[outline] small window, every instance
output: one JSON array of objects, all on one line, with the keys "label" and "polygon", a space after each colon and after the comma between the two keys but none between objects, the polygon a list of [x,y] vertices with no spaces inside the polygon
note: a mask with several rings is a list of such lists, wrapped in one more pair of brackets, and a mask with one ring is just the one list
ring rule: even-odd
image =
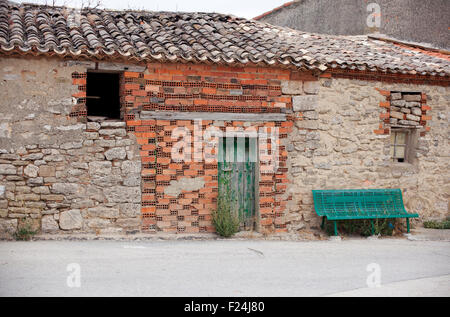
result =
[{"label": "small window", "polygon": [[390,149],[390,153],[391,157],[394,162],[404,162],[413,163],[415,147],[417,136],[416,129],[409,128],[407,129],[391,129]]},{"label": "small window", "polygon": [[392,131],[391,136],[391,146],[390,150],[392,159],[397,162],[404,162],[406,158],[406,149],[407,143],[406,145],[407,133],[404,131]]},{"label": "small window", "polygon": [[87,72],[86,101],[88,117],[102,117],[106,119],[120,119],[120,108],[119,85],[120,74],[116,73],[109,73]]}]

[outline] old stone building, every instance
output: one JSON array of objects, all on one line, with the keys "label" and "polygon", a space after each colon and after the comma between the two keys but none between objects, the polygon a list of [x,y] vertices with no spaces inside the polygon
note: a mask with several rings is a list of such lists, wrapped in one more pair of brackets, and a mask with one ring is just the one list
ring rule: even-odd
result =
[{"label": "old stone building", "polygon": [[325,34],[342,35],[358,35],[378,33],[387,38],[393,38],[398,40],[419,43],[428,43],[426,45],[449,50],[450,46],[450,35],[448,31],[448,17],[450,13],[450,7],[447,0],[430,0],[426,1],[410,0],[364,0],[296,0],[287,2],[283,5],[261,14],[254,19],[275,25],[287,27],[302,31]]},{"label": "old stone building", "polygon": [[[0,231],[6,237],[27,224],[42,233],[123,233],[146,232],[193,233],[214,232],[210,213],[216,208],[220,175],[232,172],[231,185],[236,191],[237,203],[244,212],[243,228],[266,233],[286,232],[297,234],[318,232],[319,220],[312,207],[311,189],[371,188],[401,188],[408,211],[420,213],[421,219],[443,218],[449,215],[449,146],[450,58],[447,54],[362,37],[329,36],[305,33],[221,14],[83,10],[14,3],[1,1],[0,8]],[[231,170],[220,158],[231,154],[244,159]]]}]

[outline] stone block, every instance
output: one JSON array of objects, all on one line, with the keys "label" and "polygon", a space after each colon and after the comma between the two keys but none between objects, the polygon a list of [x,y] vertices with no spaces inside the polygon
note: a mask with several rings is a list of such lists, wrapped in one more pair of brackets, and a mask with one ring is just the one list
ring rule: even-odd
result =
[{"label": "stone block", "polygon": [[126,130],[124,129],[103,129],[99,130],[99,132],[100,135],[114,136],[118,136],[123,137],[127,135]]},{"label": "stone block", "polygon": [[139,217],[141,214],[141,205],[139,204],[128,203],[124,203],[119,205],[120,215],[120,217],[130,218]]},{"label": "stone block", "polygon": [[406,101],[405,106],[410,108],[415,107],[421,107],[421,103],[419,102],[407,102]]},{"label": "stone block", "polygon": [[51,186],[51,192],[55,194],[69,195],[78,193],[80,191],[81,187],[79,184],[73,183],[56,183]]},{"label": "stone block", "polygon": [[0,175],[13,175],[17,173],[17,169],[14,165],[10,164],[0,164]]},{"label": "stone block", "polygon": [[60,148],[65,150],[72,149],[78,149],[82,147],[83,145],[83,141],[79,141],[75,142],[68,142],[61,145]]},{"label": "stone block", "polygon": [[404,100],[392,100],[390,104],[392,105],[390,106],[404,107],[406,103]]},{"label": "stone block", "polygon": [[80,210],[75,209],[66,211],[60,213],[59,218],[59,224],[60,228],[64,230],[68,230],[81,229],[82,227],[82,216]]},{"label": "stone block", "polygon": [[100,207],[88,208],[88,213],[89,217],[104,218],[118,218],[119,216],[119,209],[115,208],[111,208],[99,206]]},{"label": "stone block", "polygon": [[319,81],[304,81],[303,84],[303,89],[306,94],[318,94],[319,92],[320,86]]},{"label": "stone block", "polygon": [[402,98],[402,97],[401,93],[391,93],[391,100],[398,100]]},{"label": "stone block", "polygon": [[306,95],[302,96],[295,96],[292,98],[293,102],[293,110],[297,112],[299,111],[303,112],[304,111],[311,111],[316,109],[318,101],[317,96],[313,95]]},{"label": "stone block", "polygon": [[91,130],[98,131],[100,128],[100,124],[96,122],[87,122],[87,130]]},{"label": "stone block", "polygon": [[96,218],[92,218],[87,220],[87,226],[90,228],[98,229],[105,228],[109,227],[111,225],[111,221],[107,219]]},{"label": "stone block", "polygon": [[54,218],[53,214],[49,215],[44,215],[41,220],[41,228],[42,232],[46,233],[50,233],[59,231],[59,226],[57,222]]},{"label": "stone block", "polygon": [[401,112],[407,114],[411,113],[411,109],[407,108],[408,107],[404,107],[400,109]]},{"label": "stone block", "polygon": [[125,177],[123,180],[123,185],[126,186],[134,187],[136,186],[140,186],[141,182],[141,179],[140,174],[130,174],[126,176]]},{"label": "stone block", "polygon": [[304,129],[317,130],[319,127],[318,121],[316,120],[310,121],[312,120],[302,120],[296,122],[296,126],[301,129]]},{"label": "stone block", "polygon": [[38,176],[39,167],[36,166],[32,164],[30,164],[24,168],[24,173],[27,177],[34,178]]},{"label": "stone block", "polygon": [[102,122],[101,123],[101,128],[124,128],[126,127],[126,123],[122,121],[104,121]]},{"label": "stone block", "polygon": [[421,108],[415,107],[411,109],[412,114],[417,116],[421,116],[422,115],[422,111]]},{"label": "stone block", "polygon": [[141,162],[137,161],[124,161],[121,166],[122,174],[124,175],[140,173],[141,171]]},{"label": "stone block", "polygon": [[404,100],[407,101],[419,101],[420,103],[422,96],[421,98],[421,94],[404,94],[403,97]]},{"label": "stone block", "polygon": [[400,112],[391,111],[390,113],[390,117],[402,120],[404,116],[404,114]]},{"label": "stone block", "polygon": [[301,81],[294,81],[290,80],[288,81],[282,81],[281,84],[281,90],[283,94],[292,95],[299,95],[303,94],[303,82]]},{"label": "stone block", "polygon": [[95,161],[89,163],[89,174],[95,176],[106,176],[111,174],[111,169],[112,165],[111,162],[107,161]]},{"label": "stone block", "polygon": [[124,228],[129,228],[127,229],[133,228],[137,229],[140,228],[141,224],[141,220],[138,218],[122,218],[120,219],[119,219],[114,223],[118,226]]},{"label": "stone block", "polygon": [[0,219],[0,237],[10,237],[17,231],[18,223],[18,219]]},{"label": "stone block", "polygon": [[411,114],[407,114],[406,117],[407,120],[417,121],[419,122],[421,118],[420,116],[416,116]]},{"label": "stone block", "polygon": [[104,189],[104,193],[108,202],[113,203],[139,203],[141,200],[141,192],[140,187],[112,186],[114,187],[106,188]]},{"label": "stone block", "polygon": [[402,125],[409,125],[414,126],[419,125],[419,122],[407,120],[399,120],[399,124]]},{"label": "stone block", "polygon": [[105,156],[107,160],[121,160],[125,159],[126,155],[126,151],[122,148],[112,148],[105,152]]}]

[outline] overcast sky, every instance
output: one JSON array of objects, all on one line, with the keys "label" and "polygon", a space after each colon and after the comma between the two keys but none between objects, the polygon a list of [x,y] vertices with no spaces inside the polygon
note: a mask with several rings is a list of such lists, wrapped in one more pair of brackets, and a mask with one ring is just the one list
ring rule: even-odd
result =
[{"label": "overcast sky", "polygon": [[[289,0],[200,0],[101,0],[102,8],[119,9],[133,9],[155,11],[186,11],[190,12],[194,11],[203,12],[215,12],[232,14],[241,17],[252,18],[281,5]],[[61,5],[65,3],[72,7],[79,7],[82,0],[55,0],[57,5]],[[29,2],[45,4],[51,4],[53,0],[12,0],[16,2]],[[84,0],[86,3],[88,0]],[[95,0],[91,0],[93,3]]]}]

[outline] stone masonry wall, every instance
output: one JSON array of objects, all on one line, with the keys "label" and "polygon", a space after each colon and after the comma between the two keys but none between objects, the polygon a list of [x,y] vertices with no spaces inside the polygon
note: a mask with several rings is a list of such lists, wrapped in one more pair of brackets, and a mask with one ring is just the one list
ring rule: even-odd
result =
[{"label": "stone masonry wall", "polygon": [[71,73],[85,70],[89,63],[67,62],[48,59],[19,59],[9,58],[0,60],[0,233],[4,237],[9,237],[19,228],[29,225],[33,230],[43,232],[91,232],[95,233],[135,231],[140,229],[141,224],[140,209],[140,178],[141,164],[136,139],[133,133],[126,133],[125,122],[79,123],[76,118],[70,118],[69,114],[75,102],[70,95],[77,92],[73,87]]},{"label": "stone masonry wall", "polygon": [[[430,219],[442,219],[449,215],[450,178],[449,167],[450,159],[449,132],[450,91],[448,87],[388,83],[347,79],[339,79],[324,75],[316,85],[317,95],[293,97],[293,107],[297,120],[293,131],[289,136],[289,182],[288,193],[293,195],[293,200],[288,204],[287,221],[289,231],[299,233],[303,232],[312,233],[319,230],[320,220],[314,212],[311,189],[384,188],[402,188],[406,209],[410,212],[417,212],[421,218],[415,222]],[[419,97],[407,97],[407,99],[425,97],[426,105],[422,102],[422,110],[428,114],[420,120],[426,119],[426,127],[414,118],[414,126],[418,126],[418,139],[415,145],[415,157],[412,163],[394,163],[390,156],[390,123],[390,119],[386,109],[389,104],[385,96],[391,96],[391,106],[397,103],[406,103],[406,93],[399,97],[398,92],[419,92]],[[420,103],[416,100],[409,100],[417,103],[417,114],[420,109]]]}]

